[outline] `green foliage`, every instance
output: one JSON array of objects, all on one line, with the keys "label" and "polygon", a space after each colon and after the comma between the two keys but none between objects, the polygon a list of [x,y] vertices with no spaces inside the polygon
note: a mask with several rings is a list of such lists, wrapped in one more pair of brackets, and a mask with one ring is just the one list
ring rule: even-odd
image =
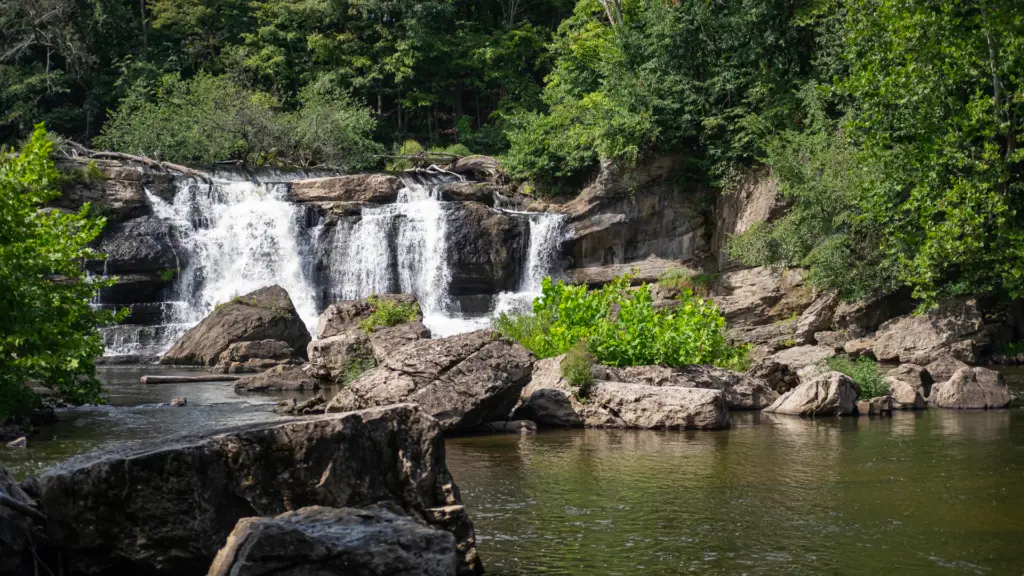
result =
[{"label": "green foliage", "polygon": [[1011,342],[1002,347],[1000,354],[1007,357],[1012,357],[1022,355],[1024,355],[1024,341],[1014,341],[1016,342]]},{"label": "green foliage", "polygon": [[420,318],[420,309],[417,303],[405,303],[390,299],[371,296],[368,300],[371,307],[371,312],[359,325],[365,332],[371,332],[377,328],[394,326],[403,323],[415,321]]},{"label": "green foliage", "polygon": [[361,357],[356,357],[349,360],[345,365],[342,374],[341,384],[347,385],[358,379],[362,374],[376,366],[375,359],[370,351],[367,356]]},{"label": "green foliage", "polygon": [[580,341],[569,349],[560,364],[560,374],[572,386],[578,388],[577,397],[586,398],[589,392],[589,388],[594,381],[593,368],[596,359],[589,353],[587,341]]},{"label": "green foliage", "polygon": [[101,231],[104,221],[88,217],[88,206],[75,213],[39,209],[46,203],[58,197],[61,178],[50,158],[52,144],[40,124],[19,154],[0,148],[0,319],[0,419],[23,416],[39,402],[27,384],[37,383],[51,389],[69,403],[99,402],[100,383],[95,377],[94,358],[102,354],[103,346],[98,327],[116,320],[115,314],[90,308],[89,303],[108,282],[88,280],[80,263],[99,256],[88,247]]},{"label": "green foliage", "polygon": [[710,273],[693,274],[684,269],[672,269],[661,275],[658,280],[658,284],[668,289],[675,290],[691,290],[694,294],[705,297],[710,293],[711,288],[721,275]]},{"label": "green foliage", "polygon": [[158,274],[161,280],[166,283],[172,281],[177,273],[178,270],[171,268],[159,270]]},{"label": "green foliage", "polygon": [[255,164],[296,164],[302,166],[328,165],[348,169],[372,164],[381,148],[369,138],[375,126],[368,109],[355,105],[344,93],[317,85],[307,87],[300,95],[301,106],[294,112],[283,112],[277,99],[269,94],[244,88],[227,77],[201,74],[193,79],[183,81],[176,75],[165,75],[155,87],[144,81],[137,82],[97,139],[98,146],[178,162],[213,163],[226,160],[242,160]]},{"label": "green foliage", "polygon": [[848,376],[860,386],[860,398],[869,399],[889,394],[890,390],[889,385],[879,373],[877,362],[869,358],[861,356],[855,363],[845,356],[836,356],[826,360],[826,364],[830,370],[842,373]]},{"label": "green foliage", "polygon": [[629,287],[630,277],[626,274],[598,290],[590,291],[583,285],[569,285],[546,278],[543,283],[543,294],[534,301],[532,315],[501,315],[495,322],[496,329],[504,335],[518,341],[539,358],[553,357],[566,352],[582,341],[586,341],[591,354],[602,363],[616,366],[713,364],[729,368],[740,367],[746,363],[747,347],[731,347],[724,336],[724,320],[713,303],[695,297],[688,291],[680,296],[678,305],[670,309],[656,310],[653,306],[649,285],[633,289]]}]

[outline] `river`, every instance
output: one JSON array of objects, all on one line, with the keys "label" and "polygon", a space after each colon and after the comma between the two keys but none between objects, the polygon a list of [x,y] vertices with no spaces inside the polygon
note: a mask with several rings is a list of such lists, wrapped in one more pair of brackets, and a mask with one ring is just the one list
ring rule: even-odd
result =
[{"label": "river", "polygon": [[[586,430],[549,431],[531,435],[472,436],[447,440],[447,461],[477,528],[480,554],[490,574],[512,575],[717,574],[1021,574],[1024,570],[1024,411],[1017,405],[1006,411],[962,412],[937,409],[882,418],[808,420],[754,413],[732,413],[732,428],[719,432],[665,432]],[[32,437],[29,450],[0,449],[0,463],[22,477],[74,454],[128,439],[151,438],[277,418],[267,410],[285,395],[239,395],[226,384],[138,385],[138,375],[153,368],[104,368],[111,405],[63,410],[61,422]],[[1024,392],[1024,371],[1006,370],[1012,389]],[[179,409],[160,405],[179,395],[188,397],[188,406]]]}]

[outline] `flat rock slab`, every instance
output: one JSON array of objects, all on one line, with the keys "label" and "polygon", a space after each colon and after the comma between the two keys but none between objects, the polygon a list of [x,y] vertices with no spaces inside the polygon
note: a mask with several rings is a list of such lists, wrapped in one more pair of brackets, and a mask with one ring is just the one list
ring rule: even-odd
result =
[{"label": "flat rock slab", "polygon": [[309,507],[270,518],[248,518],[240,520],[228,538],[226,546],[218,553],[209,571],[209,576],[380,576],[456,576],[459,560],[455,538],[451,533],[384,507],[372,506],[366,509]]},{"label": "flat rock slab", "polygon": [[583,404],[583,419],[586,426],[649,429],[719,429],[728,427],[729,423],[725,395],[719,390],[696,388],[664,387],[615,382],[599,382],[591,386],[587,402]]},{"label": "flat rock slab", "polygon": [[371,410],[235,428],[207,436],[128,444],[76,457],[46,471],[41,478],[41,502],[49,518],[48,537],[53,546],[62,551],[74,574],[204,574],[240,518],[270,516],[309,506],[362,507],[386,500],[453,533],[458,541],[461,574],[474,574],[483,571],[476,556],[472,524],[463,513],[441,523],[436,510],[462,504],[444,461],[444,445],[439,424],[416,405],[404,404]]},{"label": "flat rock slab", "polygon": [[489,329],[447,338],[417,341],[392,354],[379,366],[371,370],[340,391],[327,407],[327,411],[347,411],[402,402],[415,402],[438,420],[445,431],[469,432],[482,424],[508,418],[532,372],[533,357],[526,349]]},{"label": "flat rock slab", "polygon": [[243,377],[237,380],[234,385],[237,391],[255,392],[278,391],[314,391],[320,389],[320,384],[307,366],[291,365],[280,365],[269,369],[259,374]]},{"label": "flat rock slab", "polygon": [[638,366],[618,368],[609,367],[605,371],[610,380],[658,386],[675,386],[687,388],[702,388],[722,390],[725,394],[728,410],[760,410],[772,404],[778,397],[778,393],[772,390],[765,381],[752,375],[732,371],[711,366],[692,365],[672,368],[661,366]]}]

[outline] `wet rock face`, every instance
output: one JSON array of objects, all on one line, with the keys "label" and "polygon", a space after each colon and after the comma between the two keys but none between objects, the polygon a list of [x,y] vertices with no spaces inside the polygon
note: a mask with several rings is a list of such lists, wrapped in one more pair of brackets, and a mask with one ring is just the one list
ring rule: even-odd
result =
[{"label": "wet rock face", "polygon": [[[167,174],[160,174],[127,165],[120,162],[107,160],[94,160],[95,164],[103,174],[104,178],[96,181],[85,181],[79,178],[63,186],[61,196],[53,201],[50,205],[63,209],[77,211],[86,203],[91,203],[91,214],[104,216],[111,222],[122,221],[153,213],[145,194],[145,188],[148,187],[156,193],[171,187],[171,177]],[[65,170],[81,170],[87,166],[85,161],[58,162],[58,168]]]},{"label": "wet rock face", "polygon": [[90,262],[87,267],[94,273],[120,274],[127,273],[146,273],[178,270],[187,263],[187,253],[181,246],[168,223],[154,215],[146,215],[131,219],[110,224],[104,232],[96,248],[100,252],[106,254],[106,260]]},{"label": "wet rock face", "polygon": [[198,324],[185,333],[160,360],[164,364],[197,365],[213,366],[221,356],[233,343],[261,340],[278,340],[288,344],[296,357],[305,355],[307,345],[311,339],[306,327],[296,311],[287,292],[279,286],[269,286],[232,300],[219,306]]},{"label": "wet rock face", "polygon": [[450,295],[494,294],[504,291],[514,291],[521,276],[521,268],[526,259],[529,237],[529,223],[527,219],[491,209],[477,202],[465,202],[446,206],[449,214],[446,242],[450,248],[447,252],[448,265],[452,275],[449,289]]},{"label": "wet rock face", "polygon": [[857,413],[857,401],[860,391],[856,383],[846,375],[836,372],[829,372],[803,383],[779,397],[776,402],[764,410],[764,412],[805,416],[838,416],[853,415]]},{"label": "wet rock face", "polygon": [[227,545],[219,552],[209,571],[209,576],[264,576],[268,574],[283,576],[346,576],[354,574],[365,576],[456,576],[458,566],[458,557],[455,538],[450,532],[429,526],[424,522],[405,515],[402,511],[376,506],[361,509],[351,508],[334,509],[316,506],[304,508],[272,518],[248,518],[240,520],[228,538]]},{"label": "wet rock face", "polygon": [[507,419],[518,400],[521,391],[530,378],[533,362],[532,355],[520,345],[500,337],[490,329],[447,338],[414,342],[386,358],[381,365],[364,374],[337,394],[328,407],[328,411],[346,411],[401,402],[413,402],[438,419],[444,431],[459,432],[468,431],[488,422]]},{"label": "wet rock face", "polygon": [[393,502],[408,514],[452,533],[458,544],[459,573],[474,574],[483,571],[476,554],[471,521],[449,509],[461,508],[457,490],[445,466],[443,441],[438,423],[415,405],[406,404],[345,414],[242,427],[207,436],[130,444],[74,458],[46,471],[41,478],[41,501],[49,517],[48,536],[76,571],[85,574],[204,574],[240,518],[272,516],[309,506],[339,508],[368,506],[382,501]]}]

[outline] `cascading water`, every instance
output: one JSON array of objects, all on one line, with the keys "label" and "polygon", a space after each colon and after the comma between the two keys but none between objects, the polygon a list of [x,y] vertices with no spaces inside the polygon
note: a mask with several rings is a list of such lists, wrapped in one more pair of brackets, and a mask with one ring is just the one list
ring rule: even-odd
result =
[{"label": "cascading water", "polygon": [[555,272],[566,219],[560,215],[500,210],[529,220],[529,239],[517,291],[495,294],[490,314],[464,315],[456,298],[449,293],[452,276],[448,259],[448,232],[453,203],[440,200],[440,185],[449,180],[444,175],[405,175],[396,203],[363,207],[358,217],[339,218],[328,227],[324,220],[309,222],[304,207],[287,201],[287,185],[249,178],[215,179],[212,185],[192,178],[178,179],[172,200],[149,195],[155,214],[171,224],[188,256],[175,279],[168,302],[163,302],[163,322],[156,326],[119,326],[107,331],[107,354],[155,354],[165,352],[179,336],[212,311],[219,304],[264,286],[278,284],[286,289],[311,333],[315,333],[316,317],[330,303],[382,293],[408,292],[417,296],[428,328],[438,337],[486,327],[495,313],[526,309],[540,290],[542,278]]}]

